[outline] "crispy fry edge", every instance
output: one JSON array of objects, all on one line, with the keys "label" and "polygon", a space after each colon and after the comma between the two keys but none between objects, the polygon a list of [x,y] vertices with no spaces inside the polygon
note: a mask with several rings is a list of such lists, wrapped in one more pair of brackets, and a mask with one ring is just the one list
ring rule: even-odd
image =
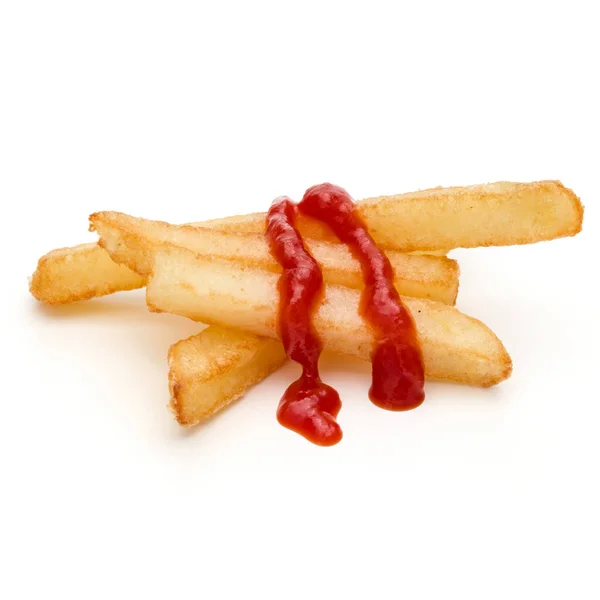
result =
[{"label": "crispy fry edge", "polygon": [[204,331],[172,345],[168,353],[170,402],[168,406],[178,423],[186,428],[198,424],[243,396],[250,388],[264,379],[282,365],[287,359],[282,345],[275,340],[215,327],[208,327]]},{"label": "crispy fry edge", "polygon": [[[198,255],[213,257],[277,273],[282,270],[272,256],[262,234],[232,233],[187,226],[177,226],[162,222],[136,218],[125,214],[113,212],[101,212],[90,215],[90,227],[98,233],[100,245],[109,252],[114,261],[123,264],[142,275],[146,276],[151,272],[154,252],[164,243],[185,248]],[[442,256],[416,256],[388,250],[387,254],[395,273],[395,284],[401,295],[429,298],[451,304],[455,304],[459,285],[459,267],[455,260]],[[307,239],[307,245],[315,258],[321,265],[325,282],[360,289],[363,285],[360,265],[343,245]]]},{"label": "crispy fry edge", "polygon": [[[187,250],[165,244],[163,251],[157,253],[155,267],[146,287],[149,309],[158,312],[168,312],[213,325],[230,327],[260,336],[277,337],[277,274],[245,268],[224,261],[197,256]],[[486,387],[499,383],[510,375],[512,368],[510,357],[496,335],[480,321],[462,314],[455,308],[435,301],[405,297],[403,300],[416,322],[425,360],[427,378],[466,383]],[[324,298],[315,316],[315,325],[320,334],[326,349],[341,354],[348,354],[364,359],[369,359],[372,342],[371,334],[358,314],[360,292],[341,286],[326,285]]]},{"label": "crispy fry edge", "polygon": [[38,301],[53,305],[70,303],[110,294],[120,291],[126,291],[140,288],[145,285],[145,279],[125,266],[114,262],[106,251],[94,243],[53,250],[39,259],[36,269],[29,282],[30,293]]},{"label": "crispy fry edge", "polygon": [[[519,235],[510,233],[510,222],[496,222],[496,227],[507,228],[505,232],[496,231],[492,238],[475,243],[469,236],[461,235],[455,223],[451,227],[454,232],[446,247],[521,244],[574,235],[581,231],[584,213],[584,208],[579,198],[559,181],[541,181],[524,184],[506,182],[453,188],[437,188],[399,195],[366,199],[358,203],[362,210],[374,213],[374,229],[382,238],[382,248],[389,242],[397,247],[402,232],[386,232],[391,225],[389,218],[391,207],[400,201],[405,205],[416,202],[422,209],[426,221],[413,227],[417,229],[430,223],[432,213],[446,206],[469,208],[471,201],[481,204],[500,202],[504,198],[513,198],[514,206],[525,203],[524,215],[533,220],[531,227],[522,227]],[[30,291],[37,300],[51,304],[59,304],[82,300],[121,291],[143,287],[144,283],[135,273],[127,271],[125,267],[113,268],[100,250],[94,251],[91,243],[52,251],[41,258],[30,282]],[[264,227],[264,213],[251,214],[197,223],[191,225],[231,232],[261,232]],[[307,237],[331,238],[331,234],[317,223],[299,223]],[[413,240],[413,252],[435,252],[431,246],[442,245],[436,237],[433,242],[427,239]],[[500,220],[490,204],[492,222]],[[552,220],[555,212],[560,212],[560,218]],[[549,212],[544,218],[544,205]],[[516,223],[524,220],[518,217]],[[410,244],[405,250],[411,250]]]}]

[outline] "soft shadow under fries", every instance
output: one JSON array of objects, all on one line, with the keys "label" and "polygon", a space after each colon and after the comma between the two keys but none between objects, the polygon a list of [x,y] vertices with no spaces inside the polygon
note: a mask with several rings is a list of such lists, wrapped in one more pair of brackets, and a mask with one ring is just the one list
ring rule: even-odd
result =
[{"label": "soft shadow under fries", "polygon": [[94,318],[105,317],[112,319],[119,316],[128,317],[147,312],[144,295],[143,293],[130,292],[125,294],[120,294],[78,302],[67,304],[50,305],[45,303],[35,302],[33,310],[46,317],[61,318],[67,319],[83,317],[85,318],[93,316]]}]

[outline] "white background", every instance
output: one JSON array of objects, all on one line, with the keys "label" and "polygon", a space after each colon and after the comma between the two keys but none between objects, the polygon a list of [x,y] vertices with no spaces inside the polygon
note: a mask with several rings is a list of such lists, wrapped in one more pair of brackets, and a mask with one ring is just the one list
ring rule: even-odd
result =
[{"label": "white background", "polygon": [[[599,473],[598,312],[599,158],[598,31],[593,2],[216,2],[36,2],[0,1],[0,200],[2,204],[2,399],[0,419],[0,530],[1,598],[279,597],[457,598],[598,598]],[[514,360],[513,378],[491,391],[429,383],[426,403],[414,412],[392,415],[368,402],[369,367],[357,362],[325,361],[324,376],[342,394],[344,441],[333,449],[318,448],[277,425],[276,402],[298,369],[290,364],[204,427],[182,432],[167,411],[167,346],[199,329],[184,319],[147,313],[141,293],[130,293],[52,311],[35,303],[26,289],[38,257],[53,248],[95,239],[86,231],[88,213],[109,208],[176,223],[262,210],[279,194],[300,198],[305,187],[326,180],[342,185],[357,198],[442,185],[462,185],[501,180],[527,181],[559,178],[581,197],[587,209],[582,235],[527,247],[455,251],[462,270],[459,308],[489,323],[505,343]]]}]

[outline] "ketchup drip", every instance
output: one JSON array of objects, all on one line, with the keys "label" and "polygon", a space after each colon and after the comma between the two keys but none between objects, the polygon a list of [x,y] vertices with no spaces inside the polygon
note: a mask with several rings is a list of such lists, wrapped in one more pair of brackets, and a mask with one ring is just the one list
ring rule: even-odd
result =
[{"label": "ketchup drip", "polygon": [[312,324],[312,315],[322,295],[323,281],[321,269],[317,262],[306,249],[299,233],[294,227],[298,208],[289,198],[283,197],[275,200],[267,214],[267,224],[266,237],[273,255],[284,269],[278,283],[280,296],[279,313],[279,331],[287,356],[301,365],[303,370],[300,378],[289,386],[280,401],[277,413],[279,424],[303,436],[313,443],[324,446],[334,445],[342,439],[342,431],[335,419],[341,408],[341,402],[338,393],[320,380],[318,369],[318,362],[322,349],[322,344]]},{"label": "ketchup drip", "polygon": [[348,193],[343,188],[327,183],[308,188],[297,208],[306,215],[326,223],[343,243],[347,245],[355,258],[360,262],[365,286],[361,297],[360,314],[372,328],[375,335],[375,341],[372,353],[372,385],[369,391],[370,400],[379,407],[396,411],[412,409],[420,405],[424,399],[424,374],[421,351],[414,322],[393,284],[393,270],[387,257],[375,244]]},{"label": "ketchup drip", "polygon": [[278,405],[277,418],[281,424],[319,445],[327,446],[339,443],[343,434],[336,420],[342,405],[337,391],[320,381],[318,363],[322,348],[322,344],[312,324],[312,316],[322,296],[323,282],[321,268],[305,247],[295,225],[297,210],[328,225],[360,263],[365,285],[359,308],[360,314],[372,328],[375,340],[372,352],[372,385],[369,391],[371,401],[382,408],[399,411],[415,408],[424,401],[424,373],[421,353],[415,325],[393,284],[393,270],[389,261],[370,236],[348,193],[340,187],[325,183],[308,189],[297,207],[287,196],[275,200],[268,213],[266,237],[273,255],[283,269],[278,285],[280,294],[279,315],[279,333],[288,357],[302,365],[302,376],[289,386]]}]

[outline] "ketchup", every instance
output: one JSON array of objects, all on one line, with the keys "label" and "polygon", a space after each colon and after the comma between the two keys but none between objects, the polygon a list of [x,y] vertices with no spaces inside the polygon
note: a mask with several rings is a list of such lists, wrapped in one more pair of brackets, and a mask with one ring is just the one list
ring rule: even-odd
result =
[{"label": "ketchup", "polygon": [[360,314],[372,328],[375,335],[375,342],[371,356],[372,362],[372,385],[369,391],[370,401],[383,408],[397,411],[415,408],[424,401],[424,374],[421,351],[414,322],[410,314],[402,302],[393,282],[393,269],[387,257],[375,244],[349,195],[343,188],[327,183],[308,188],[298,208],[306,215],[326,223],[343,243],[347,245],[355,258],[360,262],[365,287],[361,297]]},{"label": "ketchup", "polygon": [[302,376],[287,389],[279,404],[277,418],[282,425],[323,446],[333,445],[341,440],[342,433],[336,419],[342,404],[336,391],[322,382],[318,372],[318,362],[322,349],[322,344],[312,324],[312,315],[317,307],[323,292],[323,278],[319,265],[306,249],[295,225],[297,211],[327,224],[360,263],[365,285],[359,309],[361,315],[373,330],[375,339],[372,352],[372,385],[369,391],[371,401],[382,408],[398,411],[415,408],[424,401],[424,374],[421,351],[414,322],[393,285],[393,270],[387,257],[375,244],[348,193],[340,187],[325,183],[308,189],[298,207],[287,197],[276,199],[268,213],[266,237],[273,255],[283,268],[279,283],[280,300],[279,311],[280,335],[288,357],[303,366]]},{"label": "ketchup", "polygon": [[282,197],[275,200],[267,214],[266,237],[273,255],[284,269],[278,283],[280,296],[279,313],[279,331],[287,356],[302,365],[302,376],[289,386],[278,405],[277,417],[280,424],[302,435],[313,443],[324,446],[334,445],[342,439],[342,431],[335,419],[341,408],[341,401],[337,392],[320,380],[318,369],[318,362],[322,349],[322,344],[312,324],[312,316],[321,298],[323,289],[323,279],[320,266],[304,246],[301,236],[295,228],[297,207],[288,197]]}]

